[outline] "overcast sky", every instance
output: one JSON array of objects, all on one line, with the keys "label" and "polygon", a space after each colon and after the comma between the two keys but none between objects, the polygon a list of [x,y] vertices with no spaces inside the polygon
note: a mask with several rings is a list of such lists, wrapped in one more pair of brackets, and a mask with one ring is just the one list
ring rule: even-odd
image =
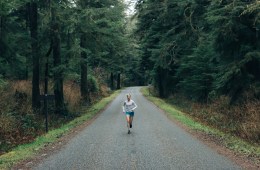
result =
[{"label": "overcast sky", "polygon": [[136,4],[137,0],[124,0],[127,6],[127,12],[126,10],[127,15],[130,15],[134,14],[135,2]]}]

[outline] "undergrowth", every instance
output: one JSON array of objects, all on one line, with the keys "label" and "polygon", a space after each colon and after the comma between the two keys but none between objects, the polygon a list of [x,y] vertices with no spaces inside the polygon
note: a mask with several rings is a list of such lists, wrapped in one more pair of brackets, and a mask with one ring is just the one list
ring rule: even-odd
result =
[{"label": "undergrowth", "polygon": [[14,164],[18,162],[26,159],[31,158],[40,150],[47,145],[56,141],[62,136],[66,134],[68,132],[73,128],[92,118],[114,99],[118,94],[121,91],[116,91],[116,92],[109,96],[104,98],[90,107],[81,107],[82,115],[72,120],[58,128],[50,131],[46,134],[40,136],[36,138],[33,142],[21,145],[18,146],[11,151],[0,156],[0,169],[10,169]]},{"label": "undergrowth", "polygon": [[[34,141],[35,138],[45,133],[45,117],[43,113],[43,103],[41,103],[41,109],[34,113],[31,105],[32,101],[31,96],[31,90],[32,88],[31,81],[20,80],[20,81],[1,81],[0,88],[0,151],[0,155],[5,153],[9,151],[13,148],[19,145],[30,142]],[[48,101],[48,109],[49,115],[48,119],[49,125],[49,129],[51,130],[59,127],[74,119],[82,114],[80,110],[82,103],[80,92],[80,85],[76,81],[70,80],[66,80],[63,87],[64,91],[64,99],[66,107],[68,114],[62,115],[55,114],[54,107],[54,101]],[[109,95],[108,89],[104,87],[106,85],[96,83],[95,86],[100,86],[94,90],[99,90],[97,91],[90,91],[90,106],[95,103],[102,98]],[[53,94],[53,82],[49,82],[49,94]],[[43,94],[43,83],[40,87],[41,94]]]}]

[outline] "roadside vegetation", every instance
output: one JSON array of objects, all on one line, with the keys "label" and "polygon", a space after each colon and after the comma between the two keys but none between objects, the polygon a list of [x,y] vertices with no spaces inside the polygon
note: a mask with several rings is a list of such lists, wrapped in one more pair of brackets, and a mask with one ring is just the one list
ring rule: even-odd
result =
[{"label": "roadside vegetation", "polygon": [[5,154],[17,146],[23,144],[32,142],[39,136],[45,134],[45,126],[44,103],[40,96],[45,94],[54,95],[53,99],[48,100],[49,126],[49,130],[59,128],[65,124],[82,115],[81,107],[91,107],[103,98],[109,96],[114,90],[119,89],[128,81],[126,74],[129,68],[126,56],[132,56],[129,43],[124,25],[126,20],[124,12],[125,8],[122,1],[106,0],[98,1],[94,0],[58,1],[16,0],[11,1],[5,0],[1,0],[0,3],[0,155]]},{"label": "roadside vegetation", "polygon": [[84,106],[86,107],[81,107],[81,111],[80,116],[72,120],[70,120],[62,121],[62,125],[60,125],[60,127],[54,129],[54,128],[47,133],[35,138],[32,142],[25,144],[21,144],[17,147],[14,148],[10,151],[0,156],[0,169],[9,169],[16,163],[26,159],[31,158],[38,152],[43,148],[52,143],[54,143],[61,137],[65,135],[71,131],[74,128],[84,123],[85,122],[90,120],[101,111],[118,95],[120,91],[115,91],[115,92],[107,97],[105,97],[99,101],[94,104],[90,107]]},{"label": "roadside vegetation", "polygon": [[[18,81],[12,80],[14,81],[4,81],[0,90],[0,100],[1,98],[0,107],[0,155],[3,154],[18,145],[34,141],[35,138],[45,133],[45,117],[44,113],[43,108],[39,109],[37,114],[34,113],[31,104],[31,82],[23,80]],[[50,130],[57,128],[63,125],[77,117],[82,116],[81,107],[86,105],[80,94],[80,86],[77,82],[70,80],[66,80],[64,83],[64,100],[66,103],[67,113],[63,115],[56,114],[54,110],[55,110],[54,101],[49,101],[48,113],[48,121]],[[90,98],[91,102],[87,104],[89,108],[91,106],[95,103],[104,97],[107,97],[113,91],[109,91],[105,84],[97,82],[96,78],[94,83],[89,80],[89,85],[94,86],[90,93]],[[53,85],[50,83],[50,87]],[[52,94],[51,90],[49,94]],[[42,103],[43,106],[43,100]]]},{"label": "roadside vegetation", "polygon": [[[259,165],[260,163],[260,145],[256,141],[243,138],[244,137],[239,135],[242,133],[235,133],[235,129],[240,127],[240,121],[234,122],[227,127],[226,123],[231,120],[224,116],[220,116],[216,117],[216,115],[223,114],[221,109],[219,111],[220,104],[218,107],[214,105],[216,104],[208,105],[204,105],[178,98],[172,97],[168,99],[162,99],[157,97],[152,93],[152,89],[146,88],[145,87],[141,89],[143,95],[173,118],[182,124],[188,127],[193,130],[197,131],[202,132],[211,137],[216,143],[226,147],[236,152],[238,152],[250,158],[254,161]],[[258,126],[258,124],[254,124],[254,120],[250,120],[253,121],[248,123],[254,126],[252,127]],[[239,108],[229,108],[232,110],[239,110]],[[212,111],[212,107],[217,107],[216,110]],[[226,107],[225,109],[227,112],[228,110]]]},{"label": "roadside vegetation", "polygon": [[145,0],[137,2],[137,12],[132,21],[136,23],[133,35],[138,40],[140,61],[138,67],[136,67],[140,74],[141,85],[149,85],[153,87],[152,91],[154,95],[175,106],[206,125],[237,137],[257,146],[260,145],[260,42],[259,36],[260,34],[260,5],[259,1],[255,0],[248,1],[240,0],[235,1],[231,0],[219,1],[221,0],[195,0],[185,1],[173,0],[169,1],[151,0]]}]

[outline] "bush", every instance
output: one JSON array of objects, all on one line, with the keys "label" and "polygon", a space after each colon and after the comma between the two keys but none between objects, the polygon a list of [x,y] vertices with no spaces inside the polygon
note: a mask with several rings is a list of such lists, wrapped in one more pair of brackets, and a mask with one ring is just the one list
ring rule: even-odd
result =
[{"label": "bush", "polygon": [[97,80],[94,76],[90,75],[88,75],[88,86],[89,92],[90,92],[94,93],[99,92],[99,86]]},{"label": "bush", "polygon": [[0,113],[0,139],[6,134],[11,133],[16,126],[16,121],[15,116],[11,113]]},{"label": "bush", "polygon": [[75,73],[71,73],[66,76],[66,80],[71,81],[73,81],[77,83],[81,83],[80,82],[81,77],[80,74]]},{"label": "bush", "polygon": [[2,75],[0,75],[0,90],[6,86],[7,84],[7,82],[2,79]]}]

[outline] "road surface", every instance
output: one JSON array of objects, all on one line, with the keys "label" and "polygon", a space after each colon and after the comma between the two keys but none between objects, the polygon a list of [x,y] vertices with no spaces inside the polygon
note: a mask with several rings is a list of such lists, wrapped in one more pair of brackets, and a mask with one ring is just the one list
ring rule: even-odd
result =
[{"label": "road surface", "polygon": [[[47,158],[33,169],[40,170],[50,169],[61,170],[80,170],[94,169],[101,170],[115,170],[119,169],[126,170],[144,169],[165,170],[171,169],[176,170],[182,169],[185,170],[192,170],[196,169],[201,170],[205,169],[209,170],[232,169],[242,169],[233,163],[225,157],[220,155],[215,151],[196,139],[176,125],[166,117],[164,113],[151,103],[144,98],[139,91],[141,87],[133,87],[123,90],[121,93],[99,117],[91,124],[72,139],[68,143],[62,150]],[[125,117],[122,112],[122,106],[123,102],[126,98],[126,93],[132,93],[132,98],[138,106],[136,110],[131,134],[127,134],[127,130]]]}]

